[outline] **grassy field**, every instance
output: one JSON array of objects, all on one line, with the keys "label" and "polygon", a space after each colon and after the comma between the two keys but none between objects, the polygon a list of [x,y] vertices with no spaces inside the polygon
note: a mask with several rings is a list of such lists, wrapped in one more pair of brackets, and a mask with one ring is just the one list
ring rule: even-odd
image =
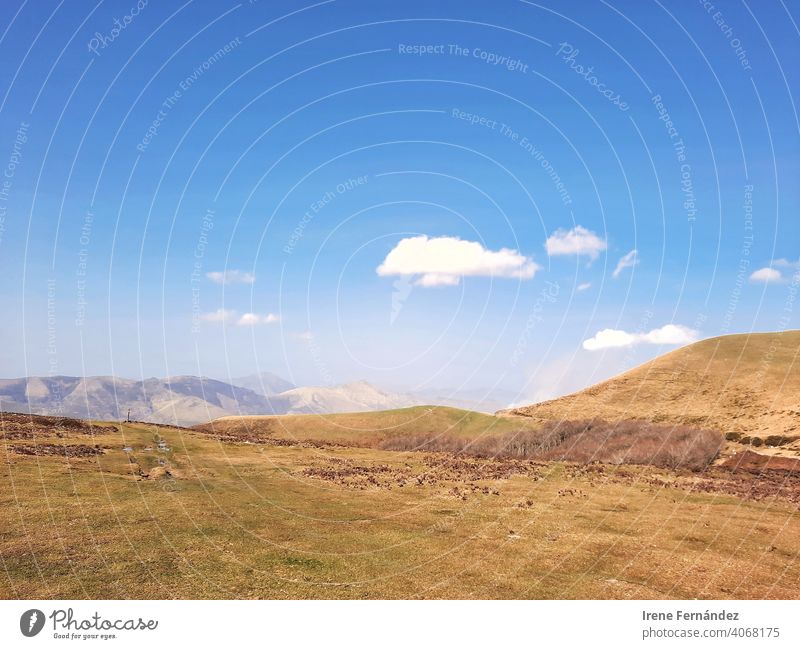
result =
[{"label": "grassy field", "polygon": [[294,418],[292,435],[286,422],[271,423],[268,434],[217,437],[205,432],[137,424],[79,426],[63,423],[21,423],[3,415],[0,486],[0,597],[16,598],[800,598],[798,478],[781,474],[769,478],[715,469],[705,474],[677,473],[643,467],[469,459],[431,453],[393,451],[321,443],[329,439],[348,444],[430,425],[449,427],[455,418],[463,435],[480,435],[487,427],[518,426],[516,422],[436,408],[424,419],[425,408],[382,414],[384,418],[348,415],[325,418]]}]

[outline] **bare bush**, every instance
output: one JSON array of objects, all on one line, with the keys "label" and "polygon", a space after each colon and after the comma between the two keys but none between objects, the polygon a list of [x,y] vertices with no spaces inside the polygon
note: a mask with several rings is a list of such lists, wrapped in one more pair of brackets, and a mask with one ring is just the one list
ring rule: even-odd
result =
[{"label": "bare bush", "polygon": [[537,430],[522,430],[495,436],[473,439],[444,435],[421,435],[389,438],[380,443],[380,448],[391,450],[416,451],[434,451],[488,458],[516,459],[559,460],[585,463],[598,462],[617,464],[644,464],[673,469],[685,468],[697,471],[704,469],[716,458],[723,445],[721,433],[684,426],[659,425],[633,420],[613,422],[595,419],[579,421],[555,421],[547,423]]}]

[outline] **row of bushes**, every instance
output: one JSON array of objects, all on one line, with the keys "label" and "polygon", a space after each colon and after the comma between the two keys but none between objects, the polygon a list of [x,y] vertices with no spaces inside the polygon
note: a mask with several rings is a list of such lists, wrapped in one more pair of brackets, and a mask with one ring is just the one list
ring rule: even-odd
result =
[{"label": "row of bushes", "polygon": [[800,439],[796,436],[772,435],[762,438],[745,435],[739,432],[729,432],[724,436],[728,440],[758,447],[764,445],[770,447],[780,447],[791,443]]},{"label": "row of bushes", "polygon": [[685,468],[697,471],[705,469],[718,456],[723,444],[722,435],[716,432],[684,426],[667,426],[632,420],[613,422],[595,419],[576,421],[555,421],[546,423],[538,430],[522,430],[501,435],[470,439],[444,435],[421,435],[388,438],[380,443],[381,448],[392,450],[446,452],[488,458],[555,460],[588,463],[593,461],[616,464],[644,464],[673,469]]}]

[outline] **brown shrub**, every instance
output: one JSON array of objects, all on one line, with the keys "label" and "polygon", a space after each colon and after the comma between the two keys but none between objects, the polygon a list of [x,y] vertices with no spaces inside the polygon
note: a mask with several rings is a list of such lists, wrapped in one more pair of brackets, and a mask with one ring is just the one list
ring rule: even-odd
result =
[{"label": "brown shrub", "polygon": [[434,451],[488,458],[558,460],[586,463],[597,462],[616,464],[645,464],[674,469],[685,468],[697,471],[706,468],[717,456],[723,444],[722,435],[716,432],[684,426],[669,426],[631,420],[612,422],[595,419],[582,421],[555,421],[546,423],[538,430],[525,430],[473,440],[444,435],[436,436],[424,435],[390,438],[380,443],[380,448],[391,450],[416,451]]},{"label": "brown shrub", "polygon": [[773,447],[778,447],[786,445],[791,443],[799,439],[795,436],[775,435],[769,435],[764,439],[764,443],[768,446]]}]

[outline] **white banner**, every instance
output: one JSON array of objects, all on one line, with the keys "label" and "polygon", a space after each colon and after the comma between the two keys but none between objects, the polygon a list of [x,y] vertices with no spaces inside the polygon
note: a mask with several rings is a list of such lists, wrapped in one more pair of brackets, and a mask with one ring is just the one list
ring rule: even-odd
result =
[{"label": "white banner", "polygon": [[95,646],[130,647],[253,646],[359,648],[457,647],[461,649],[495,647],[671,647],[800,647],[800,603],[793,601],[764,602],[734,601],[462,601],[4,601],[0,603],[0,647]]}]

